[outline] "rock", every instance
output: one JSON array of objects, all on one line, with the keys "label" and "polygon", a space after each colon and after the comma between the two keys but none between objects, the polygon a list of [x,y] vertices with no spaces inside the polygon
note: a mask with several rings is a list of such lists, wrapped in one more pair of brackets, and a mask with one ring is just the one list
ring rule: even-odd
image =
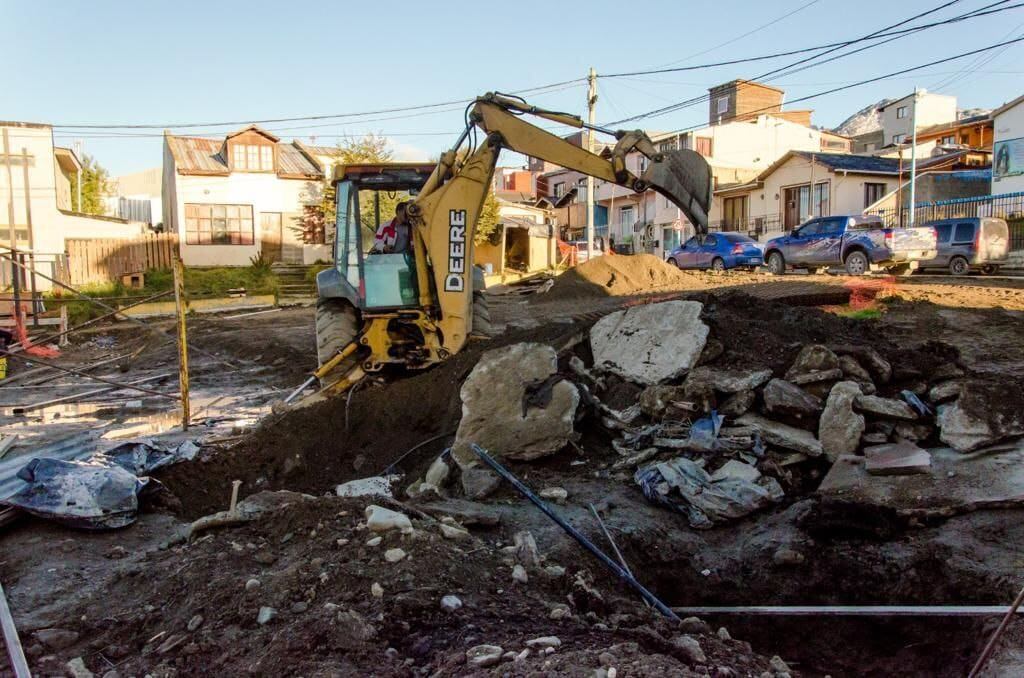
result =
[{"label": "rock", "polygon": [[36,640],[49,650],[62,650],[75,644],[79,639],[79,633],[72,631],[59,628],[48,628],[39,630],[35,634]]},{"label": "rock", "polygon": [[761,473],[755,466],[736,460],[729,460],[720,468],[711,474],[711,481],[715,482],[727,480],[743,480],[751,482],[755,482],[761,477]]},{"label": "rock", "polygon": [[724,354],[725,348],[724,343],[713,337],[708,337],[704,347],[698,360],[698,365],[707,365],[715,361]]},{"label": "rock", "polygon": [[102,678],[120,678],[120,673],[115,670],[109,670],[102,675]]},{"label": "rock", "polygon": [[946,362],[933,369],[930,378],[931,384],[936,384],[947,380],[961,378],[965,376],[964,370],[958,365],[952,362]]},{"label": "rock", "polygon": [[686,386],[691,389],[700,389],[707,388],[716,392],[730,394],[754,389],[766,383],[771,377],[771,371],[766,369],[762,370],[734,370],[718,369],[707,367],[698,367],[690,372],[686,381]]},{"label": "rock", "polygon": [[521,531],[514,534],[513,537],[515,556],[517,562],[527,568],[535,569],[540,567],[540,557],[535,539],[530,531]]},{"label": "rock", "polygon": [[384,556],[385,560],[389,563],[397,563],[406,558],[407,554],[402,548],[392,548],[385,551]]},{"label": "rock", "polygon": [[366,541],[365,546],[373,548],[380,546],[383,541],[382,537],[378,535],[371,538]]},{"label": "rock", "polygon": [[865,420],[863,416],[854,412],[853,407],[857,397],[861,395],[860,387],[852,381],[841,381],[833,386],[819,421],[818,436],[823,452],[832,463],[841,455],[854,453],[858,448],[865,429]]},{"label": "rock", "polygon": [[825,382],[835,381],[841,379],[843,375],[841,369],[835,367],[835,369],[811,372],[804,374],[800,374],[789,377],[790,381],[796,385],[813,385]]},{"label": "rock", "polygon": [[871,373],[876,383],[881,384],[888,384],[892,377],[892,365],[872,347],[863,345],[845,345],[843,346],[833,346],[832,349],[835,353],[843,355],[851,355],[857,358],[859,363]]},{"label": "rock", "polygon": [[442,597],[440,605],[442,609],[448,612],[453,612],[459,609],[464,605],[461,599],[454,595],[449,594]]},{"label": "rock", "polygon": [[945,402],[959,398],[965,386],[959,381],[954,380],[952,381],[947,381],[937,385],[930,389],[928,396],[931,402],[937,404]]},{"label": "rock", "polygon": [[675,638],[672,642],[673,648],[683,655],[690,663],[705,663],[707,660],[706,656],[697,640],[691,636],[687,635],[682,635]]},{"label": "rock", "polygon": [[968,452],[1006,439],[1024,435],[1024,389],[1009,380],[990,382],[972,380],[963,383],[962,393],[956,401],[938,406],[936,422],[940,429],[940,439],[959,452]]},{"label": "rock", "polygon": [[720,627],[716,634],[719,639],[723,641],[727,641],[732,640],[731,636],[728,631],[725,627]]},{"label": "rock", "polygon": [[639,405],[642,412],[653,419],[658,419],[664,416],[671,402],[686,400],[683,386],[659,384],[655,384],[646,387],[641,393],[639,400]]},{"label": "rock", "polygon": [[570,616],[571,612],[567,607],[563,606],[559,606],[552,609],[548,616],[552,620],[559,620]]},{"label": "rock", "polygon": [[202,624],[205,618],[201,615],[197,614],[192,617],[187,624],[187,630],[190,632],[195,632]]},{"label": "rock", "polygon": [[802,417],[815,415],[821,411],[823,406],[821,400],[793,384],[784,380],[775,378],[769,381],[762,394],[768,412],[782,414],[787,414]]},{"label": "rock", "polygon": [[918,473],[928,473],[931,467],[931,457],[927,451],[910,442],[903,441],[898,443],[878,445],[865,448],[864,452],[865,460],[865,470],[872,475],[908,475]]},{"label": "rock", "polygon": [[466,659],[468,664],[474,668],[485,668],[496,665],[501,662],[504,649],[496,645],[481,644],[473,647],[466,651]]},{"label": "rock", "polygon": [[339,628],[332,631],[336,643],[337,641],[343,649],[356,650],[360,645],[377,637],[377,629],[358,612],[354,610],[339,610],[334,618]]},{"label": "rock", "polygon": [[919,442],[925,440],[930,437],[933,432],[933,428],[930,424],[923,423],[900,422],[896,424],[894,431],[895,435],[902,439],[912,442]]},{"label": "rock", "polygon": [[246,591],[252,591],[260,587],[262,582],[255,578],[251,578],[247,580],[244,586]]},{"label": "rock", "polygon": [[769,665],[773,672],[781,674],[783,673],[787,674],[791,673],[791,670],[785,661],[783,661],[777,654],[771,658]]},{"label": "rock", "polygon": [[615,374],[629,381],[643,385],[658,384],[680,376],[695,366],[707,341],[709,329],[699,318],[704,306],[696,301],[675,300],[636,306],[604,316],[596,322],[589,332],[595,367]]},{"label": "rock", "polygon": [[704,621],[698,617],[692,616],[681,620],[679,627],[681,630],[688,634],[711,634],[711,627]]},{"label": "rock", "polygon": [[470,538],[470,533],[466,529],[452,525],[441,523],[439,525],[439,529],[442,535],[445,539],[456,540],[462,540]]},{"label": "rock", "polygon": [[557,504],[564,505],[568,495],[568,491],[561,487],[548,487],[542,489],[538,494],[543,499],[553,501]]},{"label": "rock", "polygon": [[157,648],[156,652],[161,655],[169,653],[184,643],[188,638],[186,634],[174,634],[164,640],[164,642]]},{"label": "rock", "polygon": [[128,555],[128,550],[122,546],[118,545],[113,547],[106,555],[107,558],[112,559],[122,559]]},{"label": "rock", "polygon": [[528,581],[528,576],[526,571],[524,567],[520,564],[515,564],[512,570],[512,578],[516,583],[526,584]]},{"label": "rock", "polygon": [[488,468],[476,467],[466,467],[461,470],[460,479],[464,495],[470,499],[482,499],[496,491],[501,483],[501,478]]},{"label": "rock", "polygon": [[862,435],[861,442],[866,445],[876,445],[888,443],[888,435],[882,432],[870,432]]},{"label": "rock", "polygon": [[860,384],[873,382],[870,374],[853,356],[847,355],[838,356],[839,367],[846,379],[857,382]]},{"label": "rock", "polygon": [[821,377],[823,373],[833,375],[835,370],[840,370],[838,358],[831,350],[821,344],[812,344],[803,347],[786,373],[785,379],[793,383],[810,383],[814,381],[822,381],[838,377],[833,376]]},{"label": "rock", "polygon": [[93,678],[94,674],[86,667],[84,661],[81,657],[77,657],[65,663],[65,668],[67,675],[71,678]]},{"label": "rock", "polygon": [[371,594],[373,598],[379,599],[383,598],[384,592],[383,587],[379,583],[375,582],[371,585]]},{"label": "rock", "polygon": [[303,613],[307,611],[309,606],[307,602],[303,601],[297,601],[291,605],[290,610],[293,614],[299,614]]},{"label": "rock", "polygon": [[357,479],[338,485],[335,490],[337,496],[342,497],[383,496],[392,497],[391,482],[389,478],[384,476],[372,477]]},{"label": "rock", "polygon": [[776,565],[783,566],[792,566],[800,564],[805,561],[805,556],[801,553],[787,546],[781,546],[773,553],[773,561]]},{"label": "rock", "polygon": [[275,608],[267,606],[262,606],[259,610],[257,618],[257,623],[260,625],[265,625],[275,618],[277,615],[277,611]]},{"label": "rock", "polygon": [[547,565],[544,569],[545,574],[553,578],[559,578],[564,576],[566,572],[565,568],[561,566],[557,565]]},{"label": "rock", "polygon": [[501,513],[491,507],[473,502],[460,499],[448,499],[442,502],[429,503],[419,505],[419,508],[433,515],[451,519],[462,525],[477,525],[487,527],[493,527],[499,525],[501,521]]},{"label": "rock", "polygon": [[405,514],[375,505],[370,505],[365,508],[366,523],[366,527],[373,532],[385,532],[394,529],[405,530],[413,528],[410,519]]},{"label": "rock", "polygon": [[767,444],[802,453],[812,457],[822,456],[823,452],[822,445],[810,432],[770,420],[753,413],[749,412],[737,419],[737,424],[754,427],[759,431],[763,439]]},{"label": "rock", "polygon": [[718,413],[728,417],[738,417],[749,411],[756,401],[756,392],[753,390],[743,390],[730,395],[718,408]]},{"label": "rock", "polygon": [[864,413],[883,418],[905,420],[911,421],[916,420],[918,415],[911,406],[900,400],[876,396],[860,395],[855,398],[855,408]]},{"label": "rock", "polygon": [[428,469],[424,478],[424,482],[435,487],[439,488],[443,487],[449,476],[451,470],[447,462],[439,456],[431,465]]},{"label": "rock", "polygon": [[566,446],[574,436],[573,422],[580,399],[578,388],[571,382],[557,377],[557,354],[551,346],[535,343],[521,343],[485,352],[461,387],[462,416],[452,450],[452,457],[462,469],[476,466],[480,463],[468,446],[475,442],[493,455],[519,460],[530,460],[554,454]]},{"label": "rock", "polygon": [[555,636],[543,636],[527,640],[525,643],[528,648],[535,649],[556,648],[561,646],[561,642],[559,638]]}]

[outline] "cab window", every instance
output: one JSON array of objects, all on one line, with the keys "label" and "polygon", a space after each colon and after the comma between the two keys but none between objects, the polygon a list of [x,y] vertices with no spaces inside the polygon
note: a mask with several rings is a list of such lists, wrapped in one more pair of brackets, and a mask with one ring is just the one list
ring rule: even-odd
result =
[{"label": "cab window", "polygon": [[688,249],[694,249],[698,246],[698,242],[696,237],[692,237],[684,243],[683,248]]},{"label": "cab window", "polygon": [[819,235],[822,231],[822,222],[815,220],[808,222],[799,228],[798,232],[801,237],[805,237]]},{"label": "cab window", "polygon": [[704,242],[704,247],[713,247],[717,246],[717,238],[712,235],[706,235]]},{"label": "cab window", "polygon": [[953,226],[951,223],[943,223],[935,226],[935,228],[937,235],[937,243],[949,243],[952,232]]}]

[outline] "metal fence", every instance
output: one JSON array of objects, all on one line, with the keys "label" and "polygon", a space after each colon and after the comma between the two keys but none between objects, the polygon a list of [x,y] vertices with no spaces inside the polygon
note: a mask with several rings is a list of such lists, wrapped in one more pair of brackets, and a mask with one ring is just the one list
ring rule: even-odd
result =
[{"label": "metal fence", "polygon": [[[1024,192],[956,199],[917,204],[915,208],[914,221],[917,225],[939,220],[972,217],[997,217],[1007,220],[1010,232],[1010,251],[1024,250]],[[881,217],[887,227],[908,226],[910,222],[909,206],[897,210],[893,207],[868,212]]]},{"label": "metal fence", "polygon": [[728,219],[709,222],[709,231],[742,232],[756,239],[761,239],[774,237],[784,232],[783,218],[781,214],[776,214],[738,219]]}]

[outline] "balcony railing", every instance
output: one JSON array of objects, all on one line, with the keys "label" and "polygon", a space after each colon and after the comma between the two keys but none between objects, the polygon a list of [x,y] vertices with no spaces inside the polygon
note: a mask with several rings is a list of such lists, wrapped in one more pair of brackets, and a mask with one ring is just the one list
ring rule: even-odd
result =
[{"label": "balcony railing", "polygon": [[745,233],[751,237],[757,239],[776,236],[784,231],[782,214],[774,214],[749,217],[742,219],[726,219],[709,222],[709,231],[741,232]]}]

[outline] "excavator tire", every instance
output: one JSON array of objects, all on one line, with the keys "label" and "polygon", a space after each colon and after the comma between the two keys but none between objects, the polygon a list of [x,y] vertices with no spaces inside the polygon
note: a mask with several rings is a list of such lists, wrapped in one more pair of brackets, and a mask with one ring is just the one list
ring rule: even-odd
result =
[{"label": "excavator tire", "polygon": [[[342,349],[355,339],[358,334],[359,328],[356,312],[350,303],[341,299],[318,299],[315,320],[318,365],[322,365],[333,357]],[[325,386],[335,382],[346,374],[359,361],[356,353],[345,360],[321,380],[321,384]]]},{"label": "excavator tire", "polygon": [[479,337],[490,338],[493,334],[490,315],[488,301],[483,292],[477,291],[473,293],[473,304],[472,335]]}]

